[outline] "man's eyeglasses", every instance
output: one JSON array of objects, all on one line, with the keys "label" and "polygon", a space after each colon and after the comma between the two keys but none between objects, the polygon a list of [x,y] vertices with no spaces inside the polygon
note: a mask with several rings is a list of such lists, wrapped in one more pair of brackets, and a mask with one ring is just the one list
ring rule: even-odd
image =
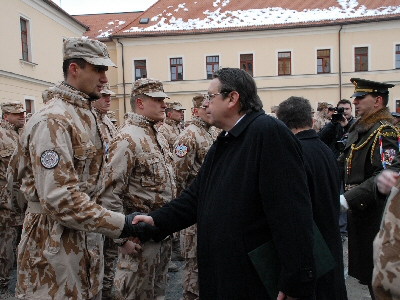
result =
[{"label": "man's eyeglasses", "polygon": [[205,101],[209,101],[208,102],[216,96],[218,95],[225,94],[225,95],[231,93],[231,91],[222,91],[224,92],[210,94],[206,94],[205,97]]}]

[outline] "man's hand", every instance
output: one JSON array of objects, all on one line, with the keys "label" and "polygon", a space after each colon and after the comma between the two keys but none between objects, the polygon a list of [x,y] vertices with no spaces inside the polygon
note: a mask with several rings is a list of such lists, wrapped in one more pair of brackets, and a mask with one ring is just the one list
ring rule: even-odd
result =
[{"label": "man's hand", "polygon": [[389,170],[384,170],[379,176],[378,174],[377,183],[377,187],[379,191],[380,192],[385,195],[389,195],[393,186],[395,185],[397,180],[399,177],[399,173]]},{"label": "man's hand", "polygon": [[343,118],[340,122],[339,120],[339,124],[343,127],[344,127],[348,124],[348,120],[344,117]]},{"label": "man's hand", "polygon": [[141,214],[139,215],[137,215],[134,217],[133,224],[138,224],[140,222],[144,222],[153,226],[154,226],[154,221],[152,217],[147,215]]},{"label": "man's hand", "polygon": [[148,241],[155,235],[158,233],[158,229],[154,226],[151,225],[146,222],[141,222],[135,225],[133,223],[133,219],[137,216],[142,214],[136,212],[125,216],[125,222],[123,230],[119,238],[134,237],[140,238],[140,242],[144,243]]},{"label": "man's hand", "polygon": [[140,250],[141,250],[141,245],[140,247],[139,243],[135,243],[134,241],[129,240],[121,247],[119,247],[120,252],[123,254],[128,255],[126,254],[133,255],[137,255]]}]

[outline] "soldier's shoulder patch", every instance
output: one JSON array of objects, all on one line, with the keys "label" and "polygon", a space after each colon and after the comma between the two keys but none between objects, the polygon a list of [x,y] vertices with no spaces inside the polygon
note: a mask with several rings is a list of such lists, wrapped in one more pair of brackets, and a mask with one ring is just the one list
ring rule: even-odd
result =
[{"label": "soldier's shoulder patch", "polygon": [[183,143],[178,145],[175,148],[175,152],[176,156],[177,156],[181,158],[186,156],[188,152],[188,147],[184,144]]},{"label": "soldier's shoulder patch", "polygon": [[41,163],[44,168],[49,169],[55,168],[58,164],[60,160],[60,156],[59,155],[56,151],[52,150],[45,150],[41,155]]}]

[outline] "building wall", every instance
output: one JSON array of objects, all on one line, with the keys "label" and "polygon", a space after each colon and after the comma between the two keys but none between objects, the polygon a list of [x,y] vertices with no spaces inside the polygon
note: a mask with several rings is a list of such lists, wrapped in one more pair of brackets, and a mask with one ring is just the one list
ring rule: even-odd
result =
[{"label": "building wall", "polygon": [[[57,82],[63,79],[62,70],[62,42],[64,37],[81,36],[85,32],[84,28],[41,0],[1,0],[2,8],[8,8],[0,10],[0,28],[2,28],[2,33],[0,36],[0,56],[2,58],[0,65],[0,102],[13,101],[20,101],[24,103],[24,99],[34,99],[36,110],[43,105],[41,95],[43,90]],[[28,37],[30,53],[30,62],[24,62],[22,59],[22,53],[20,23],[21,17],[28,21]]]},{"label": "building wall", "polygon": [[[270,112],[270,106],[277,104],[293,95],[302,96],[310,100],[315,109],[318,102],[325,101],[335,104],[342,98],[348,98],[352,95],[353,87],[349,78],[358,77],[379,81],[388,81],[395,84],[400,84],[400,69],[395,70],[395,45],[400,43],[400,21],[383,21],[378,22],[338,26],[331,26],[229,33],[131,38],[119,39],[124,46],[126,94],[130,93],[131,85],[134,80],[134,60],[146,60],[148,77],[158,78],[164,82],[165,91],[171,96],[171,100],[182,102],[189,114],[193,95],[198,92],[206,92],[210,81],[206,79],[205,56],[219,55],[221,67],[239,67],[239,54],[253,54],[254,70],[253,75],[257,84],[266,112]],[[369,47],[369,70],[364,72],[354,72],[354,47],[365,47]],[[317,49],[331,49],[331,74],[317,74]],[[279,51],[291,51],[292,73],[286,76],[278,76],[278,61],[277,56]],[[183,57],[183,81],[171,81],[169,59],[175,57]],[[123,93],[121,59],[121,45],[116,44],[118,63],[118,78],[110,77],[110,82],[117,82],[119,98]],[[400,100],[400,85],[390,90],[390,109],[395,110],[395,99]],[[127,107],[129,111],[129,96],[126,96]],[[341,53],[339,56],[339,36]]]}]

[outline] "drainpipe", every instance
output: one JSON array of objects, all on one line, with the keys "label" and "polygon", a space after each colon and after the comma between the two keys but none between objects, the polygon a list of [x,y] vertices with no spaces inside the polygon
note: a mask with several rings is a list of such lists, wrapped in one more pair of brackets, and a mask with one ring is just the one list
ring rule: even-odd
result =
[{"label": "drainpipe", "polygon": [[124,115],[126,112],[126,90],[125,83],[124,66],[124,46],[117,38],[117,42],[121,45],[122,49],[122,69],[123,85],[123,90],[124,96],[123,94],[124,104]]},{"label": "drainpipe", "polygon": [[339,102],[342,98],[342,67],[341,50],[341,31],[343,27],[343,25],[340,25],[340,29],[338,33],[338,37],[339,55]]}]

